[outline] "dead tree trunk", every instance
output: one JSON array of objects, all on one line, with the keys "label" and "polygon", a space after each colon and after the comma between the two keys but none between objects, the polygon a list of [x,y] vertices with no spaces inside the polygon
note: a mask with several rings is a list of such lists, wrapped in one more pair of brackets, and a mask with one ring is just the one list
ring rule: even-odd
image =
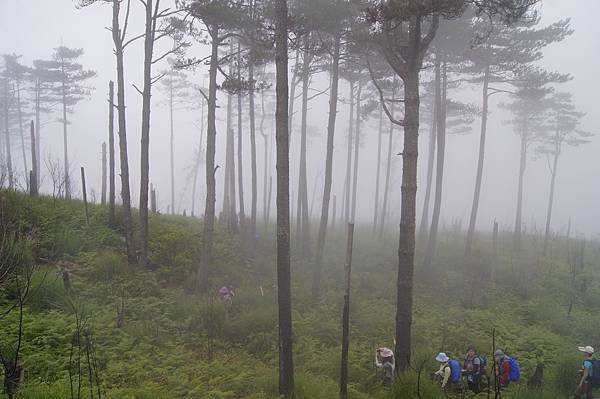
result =
[{"label": "dead tree trunk", "polygon": [[109,105],[109,122],[108,126],[109,136],[109,198],[108,200],[109,204],[108,227],[114,227],[115,221],[115,164],[114,141],[114,84],[111,80],[109,83],[109,97],[108,101]]},{"label": "dead tree trunk", "polygon": [[344,399],[348,398],[348,392],[347,388],[348,382],[348,356],[350,336],[350,301],[351,279],[352,251],[353,245],[354,223],[348,223],[348,231],[346,257],[345,270],[345,280],[346,280],[343,311],[342,322],[342,343],[341,364],[340,387],[340,397]]},{"label": "dead tree trunk", "polygon": [[106,142],[102,142],[102,171],[101,192],[101,204],[104,205],[106,204],[106,194],[107,166]]}]

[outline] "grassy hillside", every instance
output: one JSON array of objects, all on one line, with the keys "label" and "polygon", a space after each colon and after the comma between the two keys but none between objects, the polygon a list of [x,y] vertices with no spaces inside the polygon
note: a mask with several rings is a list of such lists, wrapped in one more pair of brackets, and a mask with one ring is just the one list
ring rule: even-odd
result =
[{"label": "grassy hillside", "polygon": [[[86,226],[81,202],[26,197],[6,190],[0,193],[1,221],[5,231],[16,231],[27,240],[26,255],[37,264],[30,296],[23,313],[23,335],[20,360],[25,370],[25,383],[18,396],[24,398],[65,398],[73,396],[90,397],[90,388],[108,398],[275,398],[277,390],[277,319],[273,230],[261,233],[257,258],[253,264],[241,260],[238,239],[229,237],[224,229],[217,226],[211,286],[232,285],[237,289],[233,305],[225,308],[215,295],[200,297],[193,294],[195,271],[201,245],[201,221],[189,217],[150,215],[150,255],[155,270],[133,271],[127,267],[122,232],[106,227],[106,208],[91,206],[90,226]],[[500,235],[495,256],[489,236],[479,236],[475,257],[465,262],[463,255],[463,237],[459,230],[442,232],[434,269],[424,273],[418,262],[413,332],[415,369],[422,367],[420,391],[423,398],[445,398],[427,376],[438,368],[433,359],[440,349],[460,358],[469,344],[474,344],[491,359],[492,331],[496,329],[496,345],[519,359],[523,370],[522,382],[511,387],[511,398],[563,398],[575,389],[580,359],[575,347],[584,344],[600,346],[600,318],[599,249],[597,243],[574,240],[555,239],[550,257],[542,258],[540,237],[528,236],[520,256],[510,254],[510,235]],[[358,227],[355,237],[351,308],[350,389],[351,398],[416,398],[417,369],[404,375],[391,390],[382,387],[373,367],[374,346],[393,346],[394,327],[397,231],[380,240],[373,237],[370,229]],[[340,355],[344,237],[340,230],[328,241],[321,303],[315,304],[310,301],[310,264],[293,258],[293,291],[297,398],[337,398]],[[0,319],[0,351],[5,356],[15,350],[20,313],[14,309]],[[543,392],[527,392],[526,382],[538,362],[546,365]],[[14,304],[14,287],[10,281],[0,287],[2,314]],[[72,290],[64,289],[63,273],[67,270]],[[78,361],[77,342],[89,348]],[[94,367],[90,384],[87,353]],[[209,359],[209,340],[212,344],[213,360]]]}]

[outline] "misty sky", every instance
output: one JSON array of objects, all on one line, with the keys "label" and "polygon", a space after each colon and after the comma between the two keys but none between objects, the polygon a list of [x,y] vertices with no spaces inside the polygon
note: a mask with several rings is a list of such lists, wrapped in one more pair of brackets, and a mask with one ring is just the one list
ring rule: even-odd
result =
[{"label": "misty sky", "polygon": [[[89,190],[94,190],[99,201],[100,179],[100,149],[107,136],[107,82],[115,77],[113,47],[109,31],[105,29],[110,23],[111,11],[109,5],[96,5],[78,10],[72,0],[2,0],[0,19],[0,53],[23,54],[22,62],[29,65],[33,59],[49,59],[54,48],[60,45],[85,48],[82,64],[99,75],[91,82],[95,87],[90,100],[81,102],[72,116],[69,128],[70,157],[76,170],[81,166],[86,167]],[[598,87],[597,73],[600,69],[598,49],[600,0],[543,0],[541,8],[542,26],[570,16],[574,33],[564,41],[547,47],[541,65],[548,69],[571,74],[574,79],[556,89],[571,92],[578,109],[586,113],[582,128],[600,136],[600,120],[595,93]],[[478,224],[480,229],[489,229],[495,217],[504,229],[513,229],[519,157],[519,141],[511,126],[503,123],[508,116],[495,106],[510,99],[497,95],[492,97],[486,158]],[[554,230],[564,229],[570,217],[575,231],[591,236],[600,233],[600,189],[598,185],[600,137],[594,137],[592,143],[577,148],[565,147],[558,172],[553,221]],[[466,228],[472,199],[478,148],[479,120],[475,121],[471,134],[448,137],[441,223],[449,224],[459,219]],[[200,111],[180,108],[175,113],[176,210],[190,212],[190,173],[200,138]],[[165,211],[169,201],[169,116],[162,93],[155,89],[153,95],[150,153],[150,180],[157,187],[159,207]],[[142,41],[127,49],[125,74],[129,88],[126,94],[132,199],[136,207],[139,196],[139,169],[141,98],[131,84],[141,86],[142,62]],[[316,218],[320,212],[327,124],[327,96],[322,96],[309,103],[309,204],[313,196],[313,185],[317,184],[312,216]],[[360,154],[360,182],[357,217],[359,222],[370,222],[373,217],[378,120],[377,113],[363,127]],[[529,231],[534,220],[539,231],[543,230],[549,187],[550,175],[545,157],[537,159],[531,153],[526,172],[523,217]],[[337,195],[339,216],[344,179],[348,104],[341,103],[335,145],[333,194]],[[54,121],[57,114],[46,116],[42,128],[42,158],[62,158],[62,126]],[[224,166],[225,132],[224,125],[226,96],[220,93],[218,114],[217,164]],[[398,224],[401,168],[400,157],[396,156],[393,165],[392,206],[394,210],[392,223]],[[420,134],[419,208],[422,202],[428,132],[424,129]],[[291,192],[297,192],[298,128],[292,138]],[[259,193],[259,212],[262,208],[263,139],[257,133]],[[133,1],[131,35],[142,31],[142,10],[137,1]],[[244,152],[247,211],[250,203],[250,151]],[[462,89],[460,96],[480,105],[480,86]],[[200,85],[206,80],[207,66],[200,66],[189,78]],[[221,209],[223,168],[217,172],[217,210]],[[394,154],[401,152],[401,131],[395,130]],[[207,50],[197,45],[191,49],[190,56],[202,56]],[[341,99],[348,99],[348,83],[341,80]],[[22,161],[18,150],[13,157],[17,169],[22,175]],[[315,89],[325,89],[327,78],[314,79]],[[272,118],[265,122],[266,133],[273,138]],[[204,193],[204,167],[200,176],[200,194]],[[196,210],[205,208],[202,194],[197,201]],[[158,47],[157,53],[171,45],[167,40]],[[384,139],[387,143],[389,122],[385,121]],[[168,66],[164,63],[155,65],[155,73]],[[267,97],[266,106],[272,112],[272,100]],[[269,171],[275,179],[274,160]],[[49,190],[47,177],[42,190]],[[299,112],[295,116],[294,125],[299,122]],[[249,151],[248,134],[244,146]],[[260,97],[256,105],[260,111]]]}]

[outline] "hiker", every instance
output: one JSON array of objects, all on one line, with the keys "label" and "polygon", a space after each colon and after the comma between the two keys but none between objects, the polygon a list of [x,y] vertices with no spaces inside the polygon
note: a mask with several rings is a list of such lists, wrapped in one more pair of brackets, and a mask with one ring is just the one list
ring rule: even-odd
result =
[{"label": "hiker", "polygon": [[475,393],[479,393],[481,388],[480,385],[481,377],[484,372],[485,364],[485,360],[477,354],[475,347],[471,346],[468,349],[464,359],[463,367],[464,373],[467,377],[468,389]]},{"label": "hiker", "polygon": [[395,373],[395,358],[394,354],[392,350],[386,347],[376,349],[375,362],[375,367],[383,369],[383,383],[387,386],[391,386],[393,382]]},{"label": "hiker", "polygon": [[510,382],[515,382],[519,380],[520,376],[520,366],[517,360],[506,355],[501,349],[497,349],[494,353],[494,360],[496,364],[497,375],[496,376],[501,389],[507,388]]},{"label": "hiker", "polygon": [[596,387],[595,380],[599,379],[600,370],[594,370],[594,365],[598,363],[592,359],[594,352],[594,348],[590,346],[583,347],[579,347],[578,350],[583,353],[584,359],[581,373],[582,375],[578,386],[575,393],[575,399],[593,399],[593,389]]},{"label": "hiker", "polygon": [[235,294],[232,287],[222,286],[218,291],[219,296],[222,302],[226,305],[231,305]]},{"label": "hiker", "polygon": [[442,379],[441,384],[442,389],[444,389],[450,384],[460,384],[461,382],[462,369],[458,361],[450,359],[445,353],[441,352],[436,356],[435,360],[440,364],[440,369],[434,374]]}]

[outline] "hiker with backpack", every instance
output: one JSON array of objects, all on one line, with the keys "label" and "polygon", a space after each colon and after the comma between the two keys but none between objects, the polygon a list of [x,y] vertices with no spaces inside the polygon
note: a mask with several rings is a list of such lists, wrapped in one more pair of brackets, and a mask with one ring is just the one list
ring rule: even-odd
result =
[{"label": "hiker with backpack", "polygon": [[600,386],[600,361],[596,360],[593,360],[594,348],[590,346],[583,347],[577,349],[585,355],[581,372],[582,376],[574,396],[577,399],[593,399],[593,388]]},{"label": "hiker with backpack", "polygon": [[383,369],[383,383],[387,386],[391,386],[393,382],[395,373],[395,357],[393,352],[391,349],[384,347],[376,349],[375,362],[375,367]]},{"label": "hiker with backpack", "polygon": [[497,381],[501,389],[507,388],[510,382],[517,382],[520,378],[520,365],[516,359],[508,356],[500,349],[499,349],[494,352],[494,359],[496,366],[496,375]]},{"label": "hiker with backpack", "polygon": [[481,376],[485,371],[486,359],[478,355],[474,346],[469,347],[465,356],[463,366],[464,373],[467,377],[467,384],[469,389],[475,393],[479,393],[481,389]]},{"label": "hiker with backpack", "polygon": [[462,375],[462,368],[460,364],[457,360],[450,359],[445,353],[441,352],[436,356],[435,360],[440,364],[440,369],[434,374],[442,379],[441,384],[442,389],[446,389],[450,384],[460,384]]}]

